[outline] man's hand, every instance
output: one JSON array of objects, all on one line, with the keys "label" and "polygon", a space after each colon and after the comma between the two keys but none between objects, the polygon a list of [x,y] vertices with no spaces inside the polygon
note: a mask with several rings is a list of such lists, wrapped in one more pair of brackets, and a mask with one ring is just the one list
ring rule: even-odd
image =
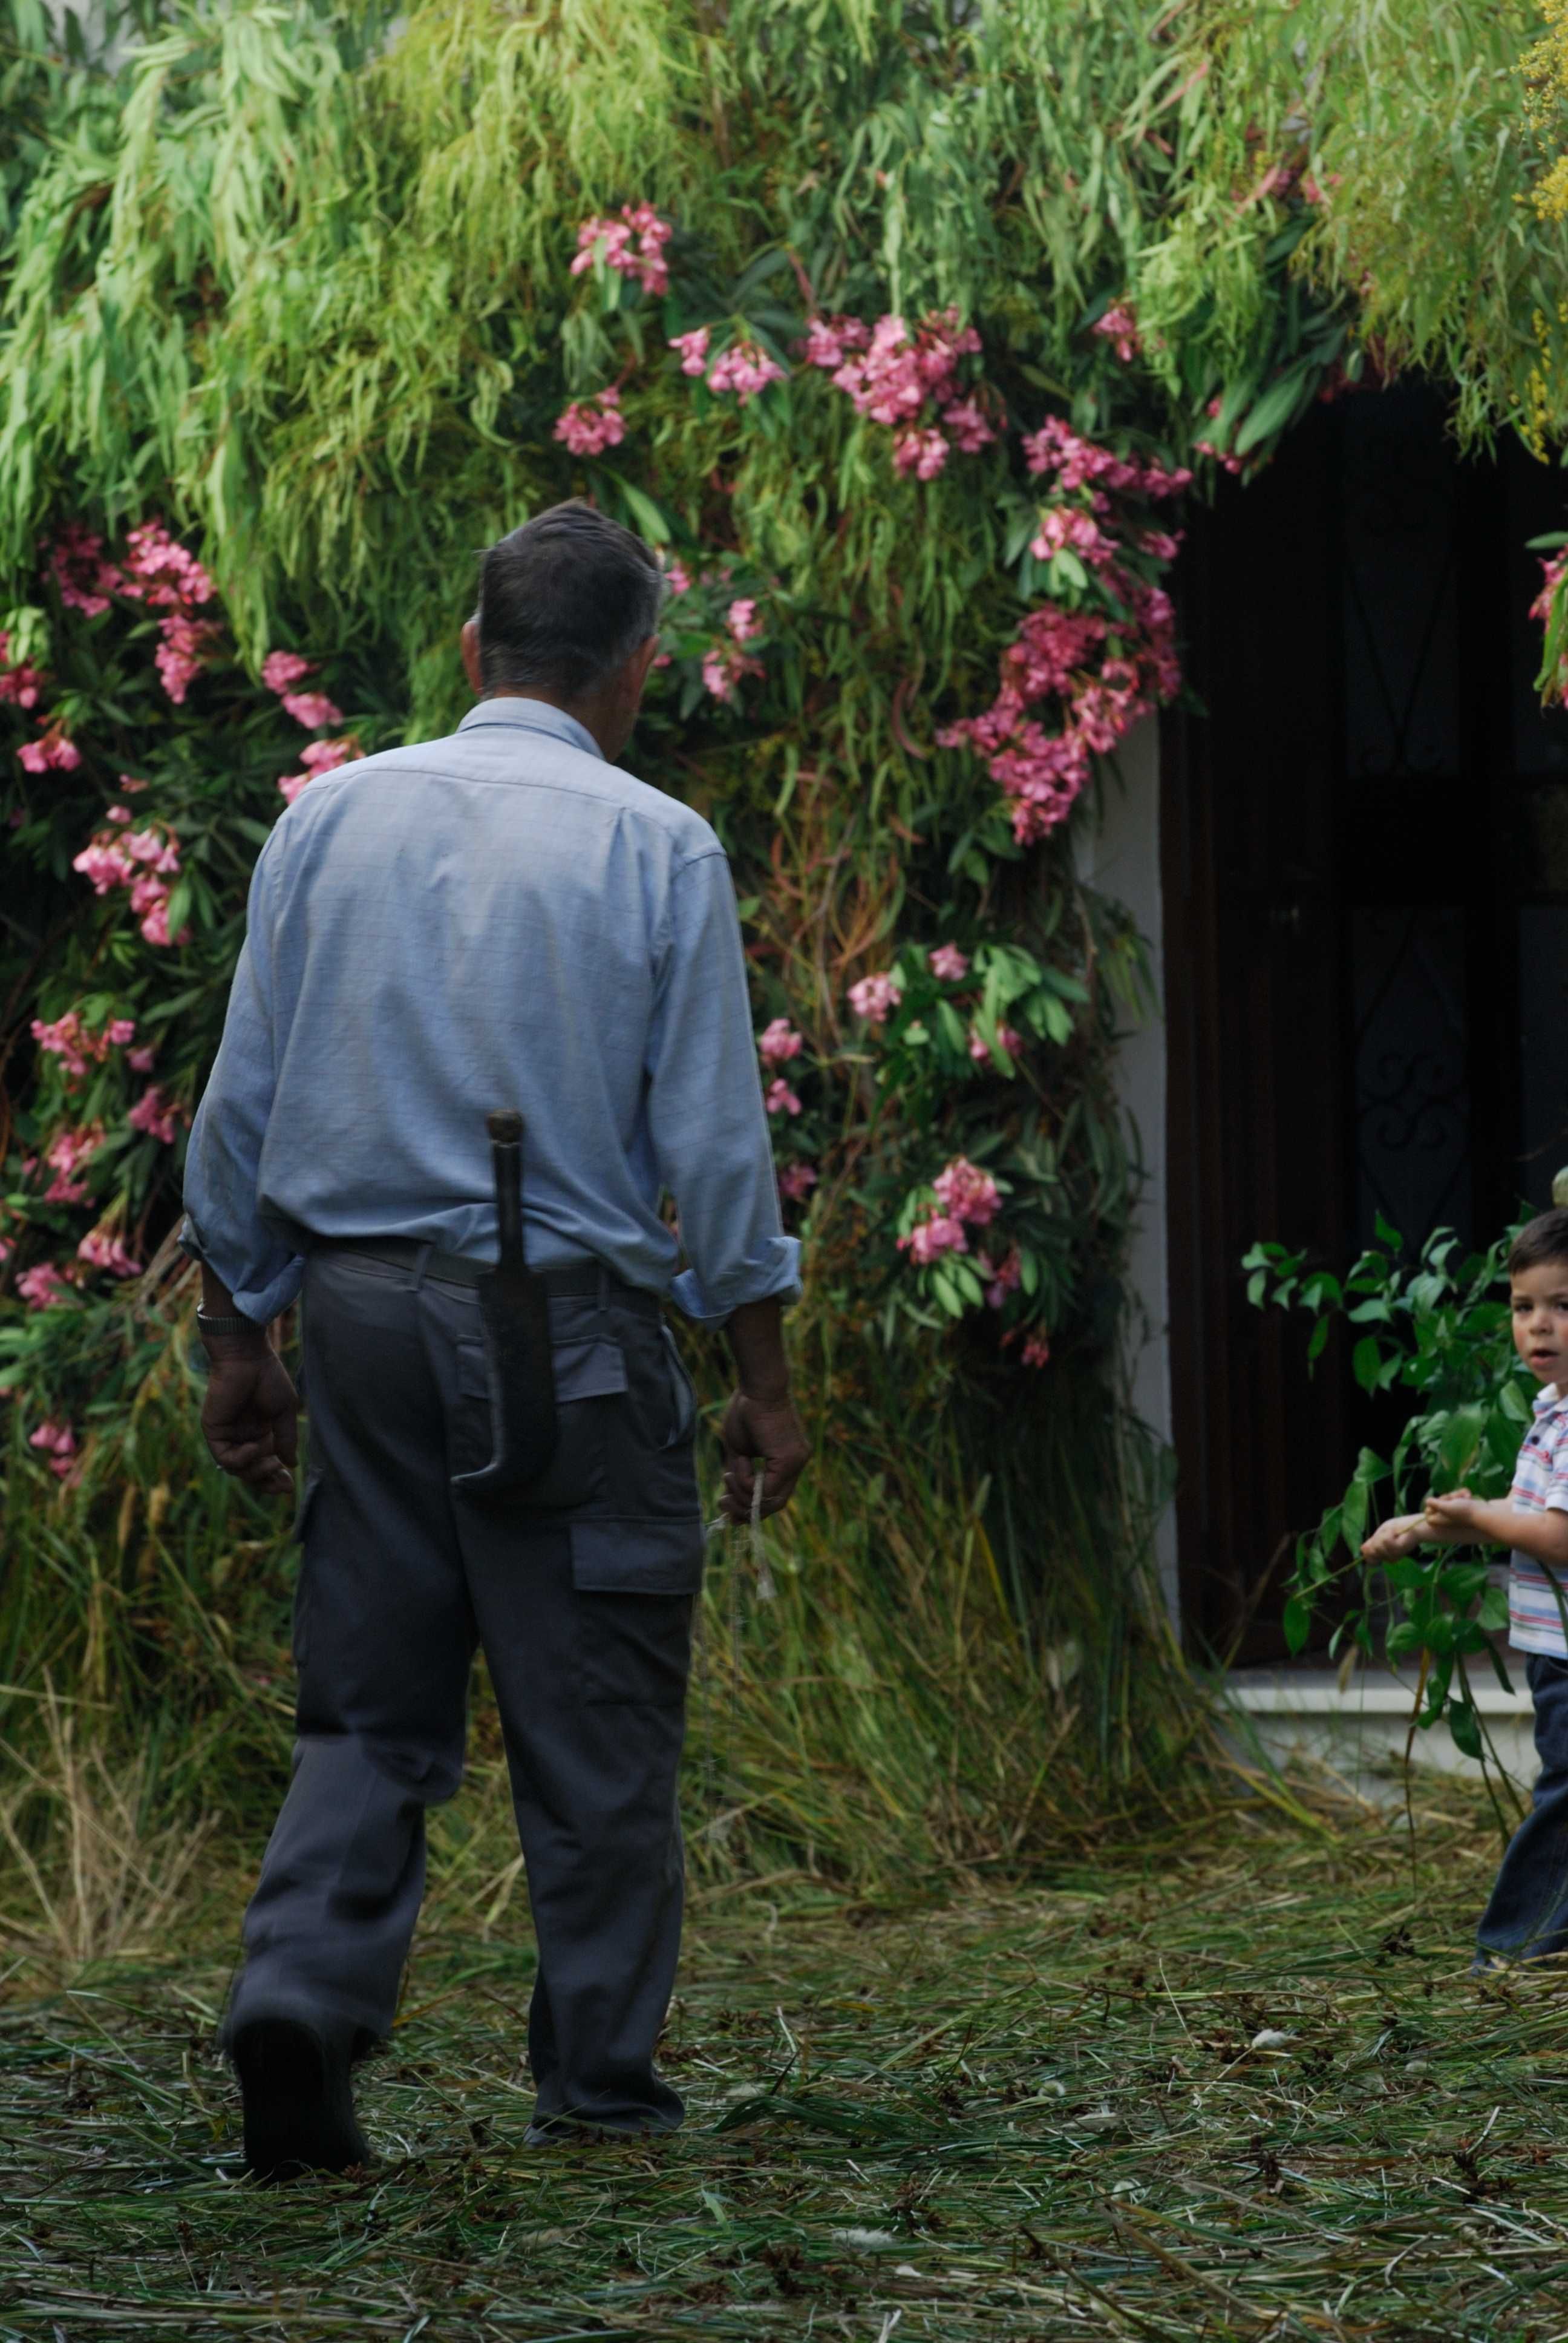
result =
[{"label": "man's hand", "polygon": [[738,1390],[729,1405],[721,1430],[725,1456],[721,1511],[728,1521],[743,1522],[751,1518],[757,1459],[762,1464],[762,1516],[777,1513],[788,1502],[809,1457],[809,1446],[790,1397],[761,1400]]},{"label": "man's hand", "polygon": [[740,1386],[729,1405],[721,1430],[725,1461],[721,1512],[731,1523],[750,1519],[755,1484],[755,1460],[763,1463],[761,1513],[771,1516],[786,1504],[809,1458],[809,1446],[789,1394],[789,1367],[782,1337],[781,1307],[777,1300],[768,1299],[738,1307],[725,1329],[738,1371]]},{"label": "man's hand", "polygon": [[219,1468],[263,1494],[287,1495],[294,1487],[291,1468],[297,1461],[298,1400],[292,1380],[279,1357],[267,1345],[209,1342],[210,1375],[201,1412],[201,1425],[211,1453]]}]

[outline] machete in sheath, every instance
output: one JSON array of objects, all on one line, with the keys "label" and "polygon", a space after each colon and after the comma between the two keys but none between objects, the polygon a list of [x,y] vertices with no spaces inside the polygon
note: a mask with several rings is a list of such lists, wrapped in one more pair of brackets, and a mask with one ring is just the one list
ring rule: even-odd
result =
[{"label": "machete in sheath", "polygon": [[523,1118],[513,1111],[497,1111],[488,1116],[499,1237],[498,1267],[479,1279],[477,1286],[489,1393],[493,1448],[491,1462],[483,1468],[453,1476],[453,1488],[479,1499],[504,1493],[538,1479],[551,1463],[557,1444],[558,1423],[548,1294],[541,1280],[526,1263],[522,1214],[522,1167]]}]

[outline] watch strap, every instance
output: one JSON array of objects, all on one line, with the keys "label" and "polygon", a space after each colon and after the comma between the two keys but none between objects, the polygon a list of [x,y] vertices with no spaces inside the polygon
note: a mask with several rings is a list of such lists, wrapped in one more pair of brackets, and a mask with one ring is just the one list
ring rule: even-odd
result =
[{"label": "watch strap", "polygon": [[243,1333],[253,1333],[262,1331],[257,1322],[239,1315],[208,1315],[198,1306],[196,1313],[198,1330],[205,1334],[226,1335],[237,1335]]}]

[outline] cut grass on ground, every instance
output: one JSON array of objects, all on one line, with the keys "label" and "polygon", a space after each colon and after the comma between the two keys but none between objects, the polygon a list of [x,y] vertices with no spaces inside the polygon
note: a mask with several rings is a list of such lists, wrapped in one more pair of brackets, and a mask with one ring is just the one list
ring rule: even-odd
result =
[{"label": "cut grass on ground", "polygon": [[658,2144],[538,2153],[521,2146],[529,2095],[520,2063],[531,1953],[432,1917],[391,2049],[365,2071],[360,2099],[380,2160],[369,2176],[263,2193],[235,2174],[236,2097],[210,2045],[226,1977],[218,1964],[99,1972],[0,2012],[4,2195],[0,2337],[468,2338],[670,2336],[1018,2337],[1495,2338],[1534,2343],[1568,2334],[1568,1977],[1470,1978],[1469,1936],[1496,1851],[1474,1809],[1420,1812],[1414,1866],[1402,1831],[1352,1821],[1330,1842],[1250,1830],[1030,1895],[977,1894],[936,1912],[830,1905],[802,1879],[698,1902],[665,2061],[690,2100],[686,2130]]}]

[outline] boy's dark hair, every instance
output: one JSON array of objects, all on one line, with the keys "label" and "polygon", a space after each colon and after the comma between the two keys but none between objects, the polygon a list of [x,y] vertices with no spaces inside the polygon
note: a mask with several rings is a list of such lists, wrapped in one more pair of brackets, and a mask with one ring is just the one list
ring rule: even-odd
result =
[{"label": "boy's dark hair", "polygon": [[1547,1263],[1562,1263],[1568,1268],[1568,1209],[1556,1208],[1541,1213],[1526,1224],[1513,1240],[1506,1261],[1509,1276]]},{"label": "boy's dark hair", "polygon": [[623,664],[656,629],[663,587],[661,573],[651,549],[635,534],[578,498],[548,508],[496,543],[482,556],[477,611],[482,687],[522,690],[536,685],[567,698],[578,697]]}]

